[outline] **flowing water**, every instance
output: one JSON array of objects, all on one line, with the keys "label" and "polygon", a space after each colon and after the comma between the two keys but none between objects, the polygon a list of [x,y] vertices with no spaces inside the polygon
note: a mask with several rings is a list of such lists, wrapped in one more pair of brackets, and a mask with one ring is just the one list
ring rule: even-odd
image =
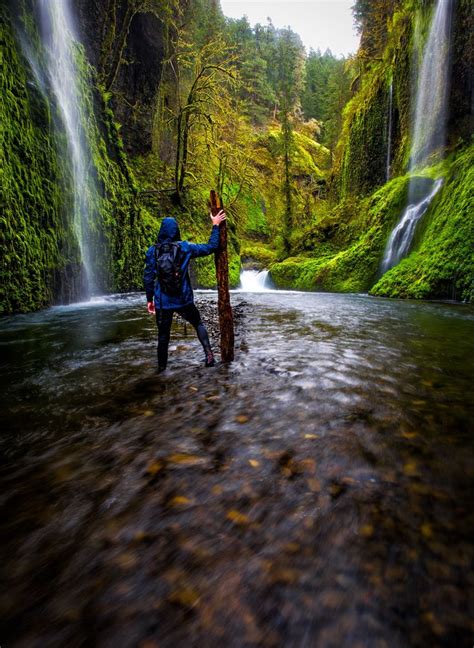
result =
[{"label": "flowing water", "polygon": [[259,271],[253,270],[245,270],[241,272],[240,283],[240,290],[246,292],[264,292],[270,289],[268,282],[268,278],[269,270],[263,270]]},{"label": "flowing water", "polygon": [[[155,375],[155,324],[145,312],[143,296],[131,294],[4,319],[0,322],[2,419],[0,488],[2,544],[0,604],[3,646],[108,646],[116,648],[164,646],[379,647],[467,646],[472,644],[473,478],[472,454],[474,315],[473,306],[387,301],[363,296],[269,291],[261,294],[232,293],[237,325],[236,362],[205,370],[198,341],[179,322],[174,325],[169,370]],[[197,299],[207,320],[215,307],[215,294],[202,292]]]},{"label": "flowing water", "polygon": [[381,267],[383,273],[399,263],[401,259],[408,254],[418,222],[426,212],[432,200],[443,184],[443,179],[438,179],[433,185],[430,192],[417,202],[408,206],[402,215],[401,219],[392,231],[386,245],[382,262]]},{"label": "flowing water", "polygon": [[423,57],[417,85],[416,102],[414,118],[412,151],[411,156],[411,169],[415,168],[431,152],[442,147],[445,142],[445,130],[447,114],[447,100],[449,92],[450,68],[449,64],[452,4],[451,0],[438,0],[433,16],[427,41],[423,51]]},{"label": "flowing water", "polygon": [[97,289],[97,278],[94,271],[94,260],[91,248],[91,233],[97,196],[97,189],[91,168],[92,154],[88,145],[85,129],[88,119],[81,96],[78,79],[79,75],[77,67],[77,38],[69,0],[38,0],[36,7],[39,19],[39,31],[42,45],[44,49],[44,61],[39,61],[37,53],[23,32],[21,36],[23,47],[37,81],[47,98],[51,95],[56,105],[60,123],[58,129],[65,134],[67,142],[67,151],[65,157],[69,160],[73,182],[74,209],[73,216],[74,229],[79,247],[84,275],[84,297],[93,294]]},{"label": "flowing water", "polygon": [[[410,171],[413,172],[433,151],[441,149],[445,143],[445,130],[447,115],[450,72],[449,60],[450,50],[451,16],[452,11],[451,0],[438,0],[433,16],[427,41],[423,51],[422,63],[417,84],[416,101],[413,120]],[[442,179],[437,180],[431,192],[422,198],[417,197],[418,178],[413,175],[409,189],[409,203],[391,234],[387,243],[380,269],[383,273],[396,265],[409,253],[418,222],[427,210],[432,199],[442,185]],[[387,180],[390,173],[391,107],[393,90],[391,84],[389,99],[389,147],[387,155]]]}]

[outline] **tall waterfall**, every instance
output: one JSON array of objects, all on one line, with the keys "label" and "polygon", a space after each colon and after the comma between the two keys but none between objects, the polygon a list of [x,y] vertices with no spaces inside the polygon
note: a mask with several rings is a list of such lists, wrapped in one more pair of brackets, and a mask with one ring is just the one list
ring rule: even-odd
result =
[{"label": "tall waterfall", "polygon": [[438,0],[431,24],[428,39],[424,48],[421,67],[418,81],[414,117],[411,158],[410,166],[411,170],[421,162],[434,150],[443,146],[445,142],[445,130],[450,77],[449,64],[452,0]]},{"label": "tall waterfall", "polygon": [[[445,142],[445,129],[447,114],[447,103],[449,87],[449,60],[452,0],[438,0],[433,16],[429,34],[423,54],[417,88],[412,137],[412,146],[410,162],[410,171],[424,161],[429,153],[443,146]],[[442,180],[436,181],[428,193],[421,198],[415,198],[416,179],[411,178],[409,190],[409,204],[388,239],[381,266],[383,273],[398,263],[409,252],[418,221],[427,210],[431,201],[441,186]]]},{"label": "tall waterfall", "polygon": [[33,60],[32,48],[27,48],[26,53],[30,61],[32,69],[41,88],[47,85],[47,91],[55,97],[62,128],[67,138],[67,154],[73,178],[74,206],[73,223],[85,276],[85,291],[87,295],[93,294],[97,288],[93,267],[93,261],[90,247],[91,231],[90,222],[94,212],[94,203],[97,198],[97,188],[90,172],[91,156],[84,127],[88,117],[84,114],[78,83],[78,73],[74,50],[77,40],[69,0],[38,0],[37,9],[39,17],[41,41],[44,49],[46,72],[43,76],[37,60]]},{"label": "tall waterfall", "polygon": [[393,118],[392,114],[393,110],[393,80],[391,80],[389,88],[388,118],[387,137],[387,143],[386,166],[386,179],[387,183],[390,179],[391,163],[392,133],[392,124]]}]

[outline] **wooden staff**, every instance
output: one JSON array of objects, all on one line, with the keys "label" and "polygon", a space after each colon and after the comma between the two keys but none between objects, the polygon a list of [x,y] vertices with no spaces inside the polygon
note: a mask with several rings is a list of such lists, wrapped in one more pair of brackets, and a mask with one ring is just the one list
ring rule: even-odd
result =
[{"label": "wooden staff", "polygon": [[[219,226],[219,246],[215,256],[215,260],[218,291],[218,307],[221,345],[221,357],[223,362],[230,362],[234,360],[234,332],[233,315],[230,300],[228,276],[227,230],[225,220]],[[213,216],[217,214],[223,207],[220,199],[215,190],[211,190],[210,195],[210,208]]]}]

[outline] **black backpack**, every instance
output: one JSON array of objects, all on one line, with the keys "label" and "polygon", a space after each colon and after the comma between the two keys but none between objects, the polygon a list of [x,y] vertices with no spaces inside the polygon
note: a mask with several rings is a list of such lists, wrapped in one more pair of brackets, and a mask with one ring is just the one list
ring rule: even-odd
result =
[{"label": "black backpack", "polygon": [[182,268],[183,254],[178,242],[174,242],[155,244],[155,254],[157,275],[161,290],[165,294],[169,296],[179,296],[181,293],[183,279]]}]

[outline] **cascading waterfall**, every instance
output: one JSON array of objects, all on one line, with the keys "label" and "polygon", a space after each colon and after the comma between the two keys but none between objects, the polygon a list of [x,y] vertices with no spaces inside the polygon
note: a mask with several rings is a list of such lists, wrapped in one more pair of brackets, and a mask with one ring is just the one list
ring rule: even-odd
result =
[{"label": "cascading waterfall", "polygon": [[449,64],[452,0],[438,0],[433,17],[427,42],[424,50],[417,88],[410,167],[411,171],[434,150],[442,147],[445,142],[445,130],[450,77]]},{"label": "cascading waterfall", "polygon": [[57,104],[60,127],[65,132],[67,140],[67,152],[71,166],[74,196],[74,208],[73,223],[85,276],[84,289],[86,296],[93,294],[97,288],[91,249],[91,233],[90,220],[94,213],[94,203],[97,199],[97,188],[90,172],[91,153],[88,147],[84,125],[86,117],[83,113],[82,103],[77,81],[78,73],[74,51],[77,40],[73,18],[68,0],[38,0],[37,9],[40,21],[40,34],[45,56],[46,73],[42,74],[41,67],[33,54],[31,47],[26,47],[25,51],[38,83],[43,90],[53,94]]},{"label": "cascading waterfall", "polygon": [[388,182],[390,179],[391,155],[392,139],[392,124],[393,116],[392,118],[393,104],[393,80],[391,80],[389,88],[388,120],[387,137],[387,145],[386,168],[386,181]]},{"label": "cascading waterfall", "polygon": [[418,202],[408,206],[399,222],[393,230],[388,240],[381,268],[384,273],[397,264],[409,251],[417,223],[427,210],[431,201],[442,185],[442,179],[438,179],[435,183],[429,194]]},{"label": "cascading waterfall", "polygon": [[[449,84],[449,60],[452,0],[438,0],[431,24],[428,39],[424,50],[417,89],[412,138],[412,148],[410,162],[410,173],[434,150],[441,149],[445,142],[445,129],[447,114],[447,103]],[[418,222],[427,210],[432,199],[441,186],[442,180],[436,181],[428,194],[415,201],[416,179],[412,178],[409,189],[409,204],[391,234],[386,246],[381,266],[382,272],[386,272],[408,254]]]},{"label": "cascading waterfall", "polygon": [[258,270],[243,270],[240,276],[240,290],[244,292],[264,292],[270,289],[265,285],[268,277],[268,270],[256,271]]}]

